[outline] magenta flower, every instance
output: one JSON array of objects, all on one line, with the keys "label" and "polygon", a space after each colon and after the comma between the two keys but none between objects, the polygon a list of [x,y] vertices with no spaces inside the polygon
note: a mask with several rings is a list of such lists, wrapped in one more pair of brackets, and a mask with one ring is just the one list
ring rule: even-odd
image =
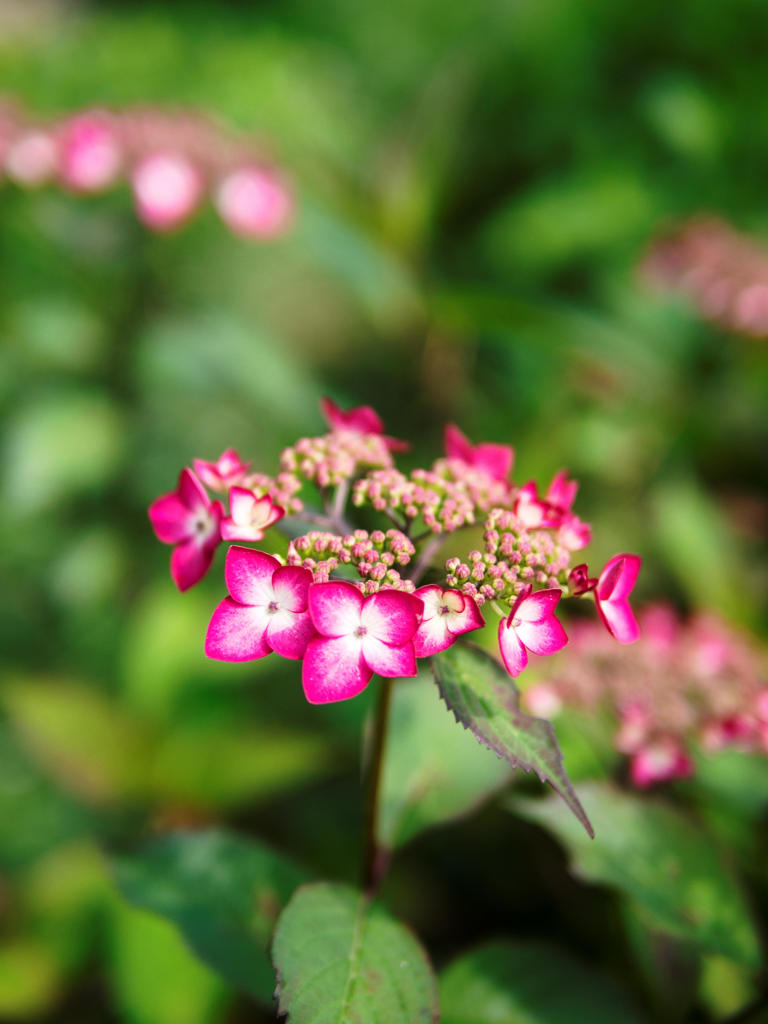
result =
[{"label": "magenta flower", "polygon": [[197,583],[210,568],[215,550],[221,540],[220,525],[225,510],[219,501],[211,502],[207,493],[193,472],[185,467],[180,474],[177,489],[156,499],[150,506],[148,512],[155,534],[161,542],[175,545],[171,558],[171,575],[178,588],[183,591]]},{"label": "magenta flower", "polygon": [[562,590],[554,588],[533,592],[529,583],[521,592],[512,606],[509,616],[499,622],[499,643],[502,659],[507,670],[512,677],[517,677],[528,664],[528,651],[541,655],[553,654],[563,648],[568,641],[564,628],[554,614],[554,610],[561,596]]},{"label": "magenta flower", "polygon": [[197,459],[192,460],[195,471],[202,482],[213,490],[220,492],[226,492],[230,487],[241,485],[251,465],[251,462],[243,462],[236,450],[230,448],[224,451],[215,463]]},{"label": "magenta flower", "polygon": [[628,599],[636,581],[642,561],[639,556],[631,554],[619,554],[609,560],[601,573],[594,591],[598,613],[609,632],[621,643],[632,643],[639,638],[639,627],[631,608]]},{"label": "magenta flower", "polygon": [[209,624],[205,644],[205,652],[208,657],[228,661],[243,661],[261,658],[273,651],[286,658],[299,659],[303,657],[309,641],[315,632],[308,611],[308,590],[312,581],[311,571],[297,566],[283,566],[275,557],[255,549],[233,546],[228,550],[225,566],[225,579],[229,595],[217,607]]},{"label": "magenta flower", "polygon": [[251,490],[235,486],[231,488],[229,497],[230,515],[221,522],[221,535],[224,540],[233,541],[258,541],[263,538],[265,530],[285,515],[285,510],[281,506],[274,504],[270,496],[257,497]]},{"label": "magenta flower", "polygon": [[693,764],[680,743],[674,737],[663,737],[642,748],[633,756],[630,767],[631,781],[640,788],[647,788],[655,783],[688,777],[693,774]]},{"label": "magenta flower", "polygon": [[309,590],[309,611],[317,636],[309,642],[304,660],[302,677],[305,695],[310,703],[317,704],[343,700],[356,696],[367,686],[374,672],[382,676],[395,678],[415,676],[417,671],[413,639],[419,625],[423,605],[414,594],[387,588],[365,598],[357,587],[345,580],[312,584]]},{"label": "magenta flower", "polygon": [[455,424],[448,423],[444,430],[444,445],[446,457],[459,461],[484,473],[495,480],[506,482],[511,471],[514,459],[514,449],[509,446],[485,442],[474,446]]},{"label": "magenta flower", "polygon": [[279,178],[273,173],[257,166],[239,168],[231,172],[220,182],[215,197],[215,205],[223,221],[235,233],[247,238],[270,238],[280,234],[287,228],[293,213],[293,203],[291,194]]},{"label": "magenta flower", "polygon": [[563,514],[561,510],[553,506],[546,500],[539,497],[536,482],[530,481],[519,488],[513,507],[514,513],[527,529],[559,527],[563,521]]},{"label": "magenta flower", "polygon": [[423,602],[423,612],[422,619],[414,638],[414,650],[417,658],[430,656],[450,647],[459,635],[482,627],[485,622],[473,598],[458,591],[449,589],[444,590],[436,585],[427,585],[416,590],[415,595]]},{"label": "magenta flower", "polygon": [[180,154],[168,153],[154,153],[144,158],[134,167],[131,180],[138,217],[150,228],[157,231],[167,231],[179,226],[196,210],[203,196],[203,179],[197,168],[188,158]]},{"label": "magenta flower", "polygon": [[384,435],[384,424],[381,418],[371,406],[365,406],[355,407],[345,411],[329,398],[323,397],[320,402],[321,412],[331,431],[349,432],[363,434],[374,434],[382,436],[387,448],[391,451],[407,451],[410,446],[408,442]]}]

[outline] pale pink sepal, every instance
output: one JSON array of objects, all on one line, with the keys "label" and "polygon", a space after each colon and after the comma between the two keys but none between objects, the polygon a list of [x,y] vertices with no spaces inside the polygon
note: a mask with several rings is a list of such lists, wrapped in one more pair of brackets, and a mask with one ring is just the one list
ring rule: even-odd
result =
[{"label": "pale pink sepal", "polygon": [[252,463],[242,461],[236,450],[227,448],[214,463],[199,459],[194,459],[193,464],[195,471],[202,482],[213,490],[220,492],[226,492],[231,486],[241,486]]},{"label": "pale pink sepal", "polygon": [[448,423],[444,430],[444,447],[447,458],[454,459],[474,468],[499,481],[506,481],[511,471],[514,459],[514,451],[512,447],[494,443],[481,443],[475,446],[454,423]]},{"label": "pale pink sepal", "polygon": [[234,485],[230,490],[229,498],[230,504],[230,515],[222,521],[221,528],[222,538],[229,541],[258,541],[263,538],[265,530],[284,516],[286,512],[281,506],[274,504],[270,496],[266,495],[259,497],[249,490]]},{"label": "pale pink sepal", "polygon": [[628,598],[636,582],[642,562],[639,556],[631,554],[618,554],[609,560],[601,573],[594,591],[597,609],[604,624],[610,633],[621,643],[632,643],[638,639],[640,632],[638,624],[630,606]]},{"label": "pale pink sepal", "polygon": [[414,595],[422,600],[424,610],[420,624],[414,638],[414,649],[417,658],[431,656],[451,646],[459,635],[480,628],[484,625],[484,620],[473,598],[455,590],[444,590],[436,585],[428,585],[417,589]]},{"label": "pale pink sepal", "polygon": [[529,585],[519,595],[506,619],[502,619],[499,625],[499,644],[503,662],[509,673],[516,678],[528,664],[528,651],[541,655],[554,654],[568,643],[568,637],[562,625],[555,615],[554,610],[562,594],[561,590],[554,588],[533,592]]}]

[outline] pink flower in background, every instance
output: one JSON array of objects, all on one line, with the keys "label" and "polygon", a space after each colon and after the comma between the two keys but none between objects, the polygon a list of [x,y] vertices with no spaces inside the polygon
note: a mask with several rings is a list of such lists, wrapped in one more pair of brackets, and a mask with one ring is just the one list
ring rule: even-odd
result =
[{"label": "pink flower in background", "polygon": [[524,698],[526,706],[534,715],[548,718],[552,718],[562,710],[563,703],[556,691],[545,683],[534,685],[525,690]]},{"label": "pink flower in background", "polygon": [[150,154],[137,163],[132,172],[131,180],[138,216],[148,227],[158,231],[167,231],[179,226],[195,211],[203,197],[203,179],[196,166],[186,157],[180,154],[169,152]]},{"label": "pink flower in background", "polygon": [[417,658],[430,656],[450,647],[459,635],[482,627],[485,623],[476,603],[472,598],[454,590],[444,590],[436,585],[427,585],[416,590],[414,595],[423,602],[423,612],[422,619],[414,638],[414,649]]},{"label": "pink flower in background", "polygon": [[63,126],[60,138],[60,176],[66,186],[78,191],[94,192],[107,188],[116,181],[121,170],[122,154],[120,145],[108,114],[98,111],[88,111],[72,118]]},{"label": "pink flower in background", "polygon": [[365,597],[357,587],[345,580],[313,584],[309,590],[309,609],[313,625],[319,635],[310,641],[305,656],[302,676],[305,695],[310,703],[317,704],[348,699],[360,693],[368,684],[374,672],[385,677],[411,677],[417,674],[413,639],[419,625],[423,607],[420,599],[407,592],[389,589]]},{"label": "pink flower in background", "polygon": [[514,459],[514,451],[512,447],[494,443],[481,443],[474,446],[455,424],[449,423],[444,430],[444,446],[446,457],[463,463],[484,473],[495,480],[506,481],[511,471]]},{"label": "pink flower in background", "polygon": [[215,463],[197,459],[192,460],[195,471],[202,482],[213,490],[220,492],[226,492],[231,486],[238,486],[242,484],[252,463],[242,461],[236,450],[230,448],[224,451]]},{"label": "pink flower in background", "polygon": [[693,773],[693,763],[682,746],[675,738],[661,738],[639,750],[632,758],[630,766],[630,775],[633,783],[640,788],[647,788],[655,783],[690,777]]},{"label": "pink flower in background", "polygon": [[502,659],[510,676],[517,677],[528,664],[528,651],[541,655],[553,654],[563,648],[568,641],[564,628],[553,612],[560,599],[562,591],[554,588],[533,592],[529,584],[521,592],[511,609],[509,616],[499,622],[499,642]]},{"label": "pink flower in background", "polygon": [[619,554],[610,559],[604,567],[594,591],[597,608],[602,621],[610,633],[621,643],[632,643],[639,638],[639,627],[631,608],[628,599],[636,581],[641,565],[641,557],[630,554]]},{"label": "pink flower in background", "polygon": [[293,215],[293,203],[291,194],[274,173],[258,167],[243,167],[229,173],[221,181],[217,189],[214,200],[217,209],[223,221],[237,234],[251,238],[271,238],[285,231]]},{"label": "pink flower in background", "polygon": [[265,530],[284,516],[286,511],[280,506],[275,504],[268,495],[259,498],[252,491],[236,486],[231,488],[229,495],[230,515],[221,522],[221,536],[226,541],[258,541],[263,538]]},{"label": "pink flower in background", "polygon": [[4,169],[8,178],[23,186],[32,187],[43,185],[52,179],[56,173],[58,162],[58,149],[55,141],[49,132],[39,129],[31,129],[16,137],[9,145],[5,153],[4,162]]},{"label": "pink flower in background", "polygon": [[171,558],[171,575],[179,589],[183,591],[197,583],[210,568],[215,550],[221,540],[220,524],[225,510],[219,501],[211,502],[206,492],[192,471],[185,468],[180,473],[177,489],[156,499],[149,507],[149,517],[156,535],[162,542],[175,545]]},{"label": "pink flower in background", "polygon": [[365,406],[355,407],[348,410],[342,410],[331,398],[323,397],[320,402],[320,406],[322,414],[331,431],[358,433],[362,435],[372,434],[382,436],[387,449],[391,451],[406,451],[410,447],[408,442],[384,435],[384,424],[381,418],[371,406]]},{"label": "pink flower in background", "polygon": [[245,661],[264,657],[273,651],[286,658],[299,659],[303,657],[308,643],[314,632],[308,610],[308,592],[313,575],[303,567],[284,566],[273,556],[254,549],[232,546],[226,554],[225,579],[229,595],[219,604],[210,622],[205,643],[205,653],[212,658],[228,661]]}]

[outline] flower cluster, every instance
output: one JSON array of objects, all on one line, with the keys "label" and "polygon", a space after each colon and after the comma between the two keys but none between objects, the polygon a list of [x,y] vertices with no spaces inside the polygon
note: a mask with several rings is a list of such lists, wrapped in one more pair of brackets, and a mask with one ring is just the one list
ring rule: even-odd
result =
[{"label": "flower cluster", "polygon": [[709,614],[698,614],[685,623],[667,606],[650,606],[640,615],[645,643],[634,648],[619,649],[606,641],[604,632],[587,622],[571,628],[571,644],[582,657],[570,659],[568,665],[555,665],[553,676],[527,689],[523,697],[531,711],[551,717],[566,705],[592,714],[606,708],[615,723],[614,745],[630,759],[630,778],[639,787],[693,774],[696,747],[712,752],[731,747],[768,754],[768,660],[744,636]]},{"label": "flower cluster", "polygon": [[700,217],[687,222],[654,242],[643,264],[644,274],[652,284],[679,290],[690,298],[702,317],[730,330],[755,338],[765,338],[768,334],[768,248],[735,230],[725,222],[715,217]]},{"label": "flower cluster", "polygon": [[138,217],[149,228],[163,233],[185,223],[209,197],[224,223],[234,233],[247,238],[266,239],[281,235],[290,224],[295,204],[285,179],[248,140],[239,139],[202,115],[150,109],[115,111],[90,109],[48,123],[32,118],[8,102],[0,107],[0,168],[8,179],[25,188],[55,183],[76,193],[98,193],[127,181],[131,189]]},{"label": "flower cluster", "polygon": [[[445,455],[429,468],[402,472],[394,466],[394,455],[409,446],[385,434],[381,418],[368,405],[345,411],[326,398],[321,407],[329,430],[319,437],[303,439],[281,453],[277,477],[256,472],[231,448],[213,462],[197,459],[182,471],[176,490],[157,499],[148,509],[158,539],[174,546],[170,572],[182,591],[195,583],[208,571],[220,541],[261,542],[270,527],[284,528],[290,539],[286,558],[238,544],[229,548],[224,569],[228,593],[213,615],[205,644],[208,656],[238,662],[272,654],[301,660],[305,696],[314,703],[346,699],[362,691],[374,673],[390,677],[415,675],[417,658],[429,657],[451,646],[460,636],[486,625],[479,607],[487,602],[499,616],[498,639],[502,662],[513,677],[527,666],[529,653],[548,655],[560,650],[569,640],[555,612],[561,598],[593,594],[600,617],[610,634],[624,644],[636,639],[639,631],[628,601],[641,561],[629,554],[616,555],[595,578],[584,563],[571,567],[571,555],[589,543],[590,531],[572,512],[578,486],[561,470],[542,498],[533,480],[519,487],[511,481],[512,447],[488,443],[473,445],[453,424],[445,429]],[[432,566],[439,547],[462,528],[485,518],[485,552],[472,551],[467,563],[452,555],[439,571]],[[345,517],[357,508],[385,520],[379,529],[354,528]],[[212,500],[206,488],[225,498]],[[317,527],[302,533],[301,523]]]}]

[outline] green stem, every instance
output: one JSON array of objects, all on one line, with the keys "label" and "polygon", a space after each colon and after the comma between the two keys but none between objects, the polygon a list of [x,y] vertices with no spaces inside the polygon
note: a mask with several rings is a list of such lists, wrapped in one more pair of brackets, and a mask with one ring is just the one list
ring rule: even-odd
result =
[{"label": "green stem", "polygon": [[367,772],[367,788],[364,843],[363,886],[369,898],[374,898],[389,865],[391,851],[379,845],[377,839],[377,831],[381,782],[390,713],[393,679],[381,679],[373,726],[373,734]]}]

